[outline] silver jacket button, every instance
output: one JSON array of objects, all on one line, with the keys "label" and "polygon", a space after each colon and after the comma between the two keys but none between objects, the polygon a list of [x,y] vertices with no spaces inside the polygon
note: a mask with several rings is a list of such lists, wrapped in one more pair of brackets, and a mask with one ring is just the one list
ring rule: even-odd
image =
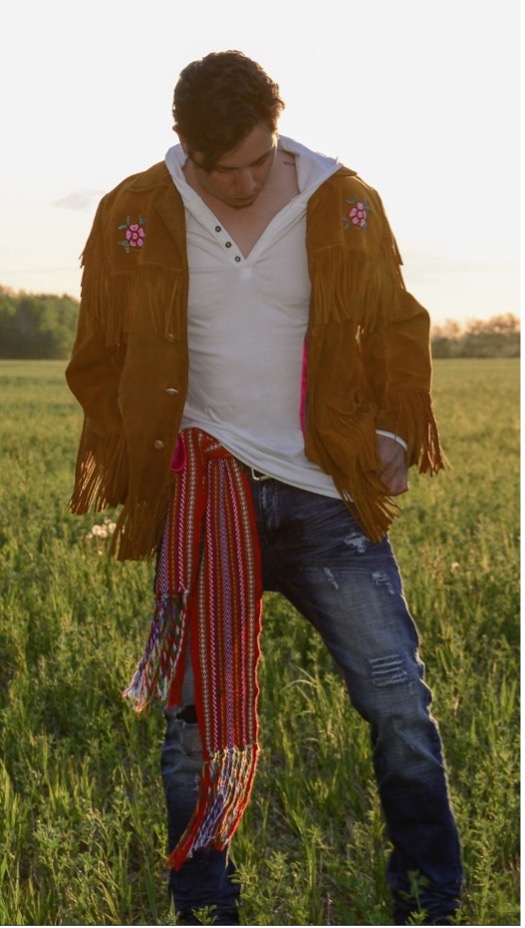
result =
[{"label": "silver jacket button", "polygon": [[165,442],[159,439],[154,442],[154,446],[155,450],[160,450],[164,449],[165,445]]},{"label": "silver jacket button", "polygon": [[178,394],[179,390],[177,388],[173,387],[168,387],[165,392],[169,394],[170,395],[174,395]]},{"label": "silver jacket button", "polygon": [[173,342],[176,340],[176,337],[174,333],[170,332],[168,332],[165,337],[168,341]]}]

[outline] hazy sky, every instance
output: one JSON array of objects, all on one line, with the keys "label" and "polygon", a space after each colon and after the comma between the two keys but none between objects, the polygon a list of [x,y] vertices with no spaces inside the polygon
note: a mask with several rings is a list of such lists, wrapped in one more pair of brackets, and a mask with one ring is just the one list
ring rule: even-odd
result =
[{"label": "hazy sky", "polygon": [[379,190],[404,257],[406,286],[428,307],[436,324],[448,319],[485,318],[504,312],[519,313],[519,102],[520,0],[262,0],[258,4],[243,0],[184,2],[169,0],[16,0],[2,15],[0,121],[2,140],[0,147],[0,284],[28,291],[79,294],[79,259],[99,198],[123,178],[160,160],[176,139],[171,130],[171,95],[180,70],[190,61],[214,51],[236,47],[260,62],[279,84],[287,105],[280,129],[313,148],[338,157]]}]

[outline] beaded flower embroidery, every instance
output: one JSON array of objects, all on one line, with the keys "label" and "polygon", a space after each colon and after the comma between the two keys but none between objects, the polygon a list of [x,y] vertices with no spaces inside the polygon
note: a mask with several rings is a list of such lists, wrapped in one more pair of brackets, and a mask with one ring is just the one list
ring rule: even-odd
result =
[{"label": "beaded flower embroidery", "polygon": [[144,227],[146,223],[146,219],[140,215],[137,222],[132,222],[131,217],[127,216],[125,222],[118,227],[119,231],[125,230],[125,237],[118,242],[129,255],[131,248],[142,248],[145,236],[145,231]]},{"label": "beaded flower embroidery", "polygon": [[366,200],[359,201],[355,197],[346,201],[351,208],[347,214],[343,218],[345,231],[353,227],[365,230],[369,227],[367,222],[368,214],[371,210],[370,206]]}]

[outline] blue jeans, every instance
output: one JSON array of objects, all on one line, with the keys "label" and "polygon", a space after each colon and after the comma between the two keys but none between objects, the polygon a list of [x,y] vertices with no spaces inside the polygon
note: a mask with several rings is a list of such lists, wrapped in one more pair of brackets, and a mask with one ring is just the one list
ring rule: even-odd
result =
[{"label": "blue jeans", "polygon": [[[410,871],[418,871],[426,880],[418,893],[419,905],[427,910],[430,922],[438,922],[457,908],[462,878],[459,839],[450,805],[439,730],[430,713],[431,693],[424,681],[424,667],[418,654],[418,635],[403,595],[399,571],[388,538],[372,544],[341,501],[294,488],[274,480],[251,481],[261,550],[264,589],[282,593],[319,632],[343,674],[352,704],[370,725],[374,768],[392,849],[387,876],[393,896],[395,924],[404,924],[417,903],[410,896]],[[198,731],[194,724],[180,719],[176,709],[169,716],[161,763],[168,808],[170,848],[175,844],[193,809],[196,782],[202,761]],[[234,908],[240,891],[226,853],[201,854],[170,875],[171,889],[178,911],[213,904],[223,913]],[[192,703],[190,681],[184,703]]]}]

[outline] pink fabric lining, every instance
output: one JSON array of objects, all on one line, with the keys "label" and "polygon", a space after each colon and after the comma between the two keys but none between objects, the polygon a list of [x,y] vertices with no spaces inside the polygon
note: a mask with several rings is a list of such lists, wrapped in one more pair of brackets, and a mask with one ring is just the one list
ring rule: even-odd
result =
[{"label": "pink fabric lining", "polygon": [[184,444],[179,434],[174,451],[171,464],[170,471],[173,472],[179,473],[184,470],[186,462],[186,454]]},{"label": "pink fabric lining", "polygon": [[303,434],[305,438],[306,430],[306,416],[307,394],[307,372],[308,354],[306,338],[305,339],[303,349],[303,353],[301,377],[300,415],[300,421]]}]

